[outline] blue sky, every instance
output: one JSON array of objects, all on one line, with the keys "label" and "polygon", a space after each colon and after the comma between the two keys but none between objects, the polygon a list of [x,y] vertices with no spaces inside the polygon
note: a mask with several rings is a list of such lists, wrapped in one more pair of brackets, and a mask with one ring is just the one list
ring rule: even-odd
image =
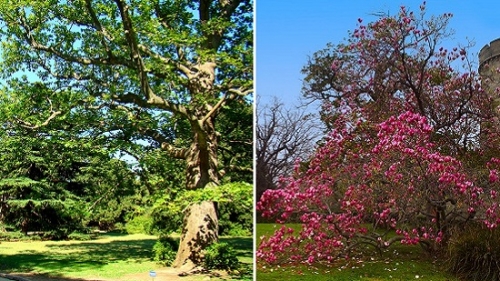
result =
[{"label": "blue sky", "polygon": [[[269,103],[271,97],[276,96],[289,105],[296,104],[301,95],[302,77],[300,71],[307,61],[308,56],[325,47],[328,42],[340,43],[347,37],[348,31],[356,28],[357,18],[362,18],[364,24],[373,21],[377,18],[370,14],[381,12],[388,12],[392,15],[396,14],[402,4],[417,13],[423,1],[381,1],[351,0],[347,1],[337,0],[313,0],[309,1],[297,0],[257,0],[256,5],[256,94],[260,105]],[[452,13],[453,17],[448,26],[456,32],[446,43],[445,47],[454,46],[459,43],[466,45],[469,39],[477,44],[470,50],[477,62],[477,54],[484,45],[495,39],[500,37],[500,24],[498,16],[500,9],[500,2],[494,1],[435,1],[427,1],[427,15],[440,15],[444,13]]]}]

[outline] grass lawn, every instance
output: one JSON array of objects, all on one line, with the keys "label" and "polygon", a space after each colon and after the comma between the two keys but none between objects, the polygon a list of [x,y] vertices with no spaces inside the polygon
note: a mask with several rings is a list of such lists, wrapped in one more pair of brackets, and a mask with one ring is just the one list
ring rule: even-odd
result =
[{"label": "grass lawn", "polygon": [[[257,280],[261,281],[272,280],[309,280],[320,281],[324,280],[347,281],[365,280],[370,281],[401,280],[452,281],[458,281],[458,279],[447,273],[442,271],[439,266],[426,255],[419,246],[412,246],[394,245],[385,253],[381,256],[375,253],[361,261],[356,261],[344,262],[334,265],[329,266],[325,265],[309,266],[303,265],[294,266],[274,267],[266,266],[262,264],[257,264]],[[264,235],[268,236],[273,233],[276,228],[276,224],[257,224],[257,235],[256,244],[260,244],[260,237]],[[295,228],[300,226],[291,225]]]},{"label": "grass lawn", "polygon": [[[44,241],[22,242],[0,242],[0,272],[7,273],[22,273],[31,274],[28,278],[36,275],[62,278],[59,280],[92,280],[96,279],[119,280],[138,280],[137,276],[145,275],[141,280],[151,280],[148,274],[150,270],[162,271],[162,267],[151,260],[152,254],[152,248],[156,240],[156,236],[142,235],[102,234],[99,239],[90,241]],[[220,242],[227,242],[237,251],[239,260],[251,267],[252,261],[252,237],[222,237]],[[181,280],[202,280],[205,276],[194,276],[185,278]]]}]

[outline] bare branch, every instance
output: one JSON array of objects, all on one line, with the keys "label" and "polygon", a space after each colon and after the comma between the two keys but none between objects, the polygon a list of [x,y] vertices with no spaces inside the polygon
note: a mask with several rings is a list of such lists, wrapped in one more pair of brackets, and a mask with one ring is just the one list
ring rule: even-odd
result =
[{"label": "bare branch", "polygon": [[296,160],[299,158],[306,159],[314,152],[315,142],[321,135],[320,125],[315,116],[306,113],[305,109],[293,110],[285,108],[283,103],[276,100],[271,104],[258,109],[256,136],[256,147],[257,191],[258,195],[268,188],[275,188],[279,176],[287,175],[291,173]]},{"label": "bare branch", "polygon": [[34,125],[30,123],[23,120],[17,119],[17,121],[20,125],[21,126],[25,128],[34,130],[48,125],[51,120],[62,114],[62,111],[52,111],[51,115],[42,123],[37,125]]}]

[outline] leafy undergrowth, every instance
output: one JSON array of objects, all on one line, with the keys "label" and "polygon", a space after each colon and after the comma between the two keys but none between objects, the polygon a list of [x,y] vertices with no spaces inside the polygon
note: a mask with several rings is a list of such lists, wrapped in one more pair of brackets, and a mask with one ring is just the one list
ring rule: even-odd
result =
[{"label": "leafy undergrowth", "polygon": [[[360,280],[380,281],[387,280],[422,280],[445,281],[458,281],[458,279],[447,273],[442,269],[441,262],[423,252],[420,246],[409,246],[398,244],[392,246],[386,251],[381,256],[369,248],[363,249],[365,256],[358,258],[352,258],[349,260],[341,260],[334,264],[316,264],[312,266],[301,264],[292,264],[284,266],[271,266],[259,263],[257,265],[257,280],[277,280],[282,279],[285,275],[287,280],[312,280],[316,281],[327,280],[351,281]],[[257,245],[259,244],[261,236],[272,234],[276,229],[275,224],[257,224]],[[295,228],[299,228],[299,225],[286,225]]]},{"label": "leafy undergrowth", "polygon": [[[4,242],[0,243],[0,272],[7,273],[26,274],[42,276],[59,280],[94,280],[98,279],[121,280],[126,276],[136,274],[144,275],[149,280],[149,270],[161,270],[162,266],[152,260],[152,249],[156,240],[155,236],[136,234],[132,235],[118,234],[106,234],[96,240],[88,241],[60,241]],[[233,245],[239,260],[250,268],[252,263],[252,237],[224,237],[219,240]],[[204,276],[200,276],[200,281]]]}]

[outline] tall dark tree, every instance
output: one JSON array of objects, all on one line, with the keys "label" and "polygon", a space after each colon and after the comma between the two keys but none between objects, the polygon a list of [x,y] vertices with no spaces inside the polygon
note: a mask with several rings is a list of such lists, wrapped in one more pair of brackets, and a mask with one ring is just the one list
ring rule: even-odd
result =
[{"label": "tall dark tree", "polygon": [[[142,141],[161,149],[171,157],[185,160],[186,188],[192,190],[215,186],[220,182],[218,155],[219,136],[216,130],[216,121],[221,111],[230,101],[247,99],[252,90],[252,52],[252,0],[206,1],[167,0],[163,1],[122,0],[26,1],[1,1],[0,18],[3,47],[2,77],[7,83],[6,96],[12,102],[4,104],[4,122],[11,126],[21,126],[35,130],[50,123],[55,119],[64,120],[69,124],[85,121],[70,119],[75,112],[92,112],[97,115],[88,125],[87,131],[108,137],[124,149],[134,147]],[[217,239],[217,219],[215,206],[211,201],[191,205],[186,214],[186,222],[175,266],[180,266],[189,260],[199,263],[199,251]],[[178,140],[171,125],[173,117],[187,121],[190,132],[190,141]],[[26,107],[21,101],[33,102],[32,96],[36,97],[36,107]],[[13,101],[20,102],[15,108],[9,107]]]}]

